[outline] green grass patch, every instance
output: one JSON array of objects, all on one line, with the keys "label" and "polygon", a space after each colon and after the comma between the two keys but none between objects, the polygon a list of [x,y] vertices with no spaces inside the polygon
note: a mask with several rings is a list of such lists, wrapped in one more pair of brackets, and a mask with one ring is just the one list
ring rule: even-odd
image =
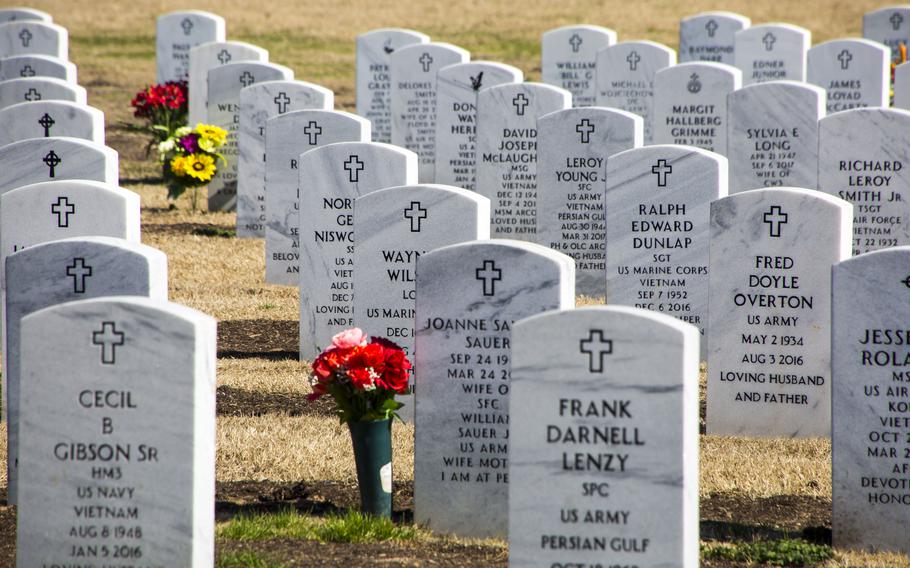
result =
[{"label": "green grass patch", "polygon": [[284,568],[285,564],[272,561],[265,558],[253,552],[246,551],[242,552],[229,552],[220,554],[216,562],[216,568]]},{"label": "green grass patch", "polygon": [[704,544],[701,548],[702,559],[722,560],[791,567],[812,566],[830,559],[834,557],[834,550],[829,546],[814,544],[801,540],[784,539],[780,540],[749,542],[729,544]]},{"label": "green grass patch", "polygon": [[343,516],[331,516],[315,527],[316,539],[322,542],[345,543],[359,543],[393,541],[405,541],[416,540],[420,535],[420,530],[414,525],[396,525],[390,519],[370,517],[355,511],[349,511]]},{"label": "green grass patch", "polygon": [[226,229],[215,226],[206,226],[193,229],[192,233],[193,235],[214,237],[231,238],[236,237],[236,231],[232,229]]},{"label": "green grass patch", "polygon": [[424,534],[416,525],[397,525],[389,519],[376,518],[353,511],[349,511],[343,515],[333,515],[323,518],[314,517],[291,510],[285,510],[274,514],[241,515],[217,527],[217,537],[222,539],[246,541],[279,539],[284,538],[314,540],[326,543],[360,543],[416,540]]}]

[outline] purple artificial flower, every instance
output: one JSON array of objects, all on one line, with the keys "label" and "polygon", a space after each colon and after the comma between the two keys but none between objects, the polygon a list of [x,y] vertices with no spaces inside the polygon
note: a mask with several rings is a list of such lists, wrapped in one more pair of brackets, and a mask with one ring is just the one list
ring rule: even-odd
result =
[{"label": "purple artificial flower", "polygon": [[197,152],[199,148],[198,144],[199,134],[195,133],[191,133],[183,137],[179,141],[179,143],[184,150],[189,154],[193,154]]}]

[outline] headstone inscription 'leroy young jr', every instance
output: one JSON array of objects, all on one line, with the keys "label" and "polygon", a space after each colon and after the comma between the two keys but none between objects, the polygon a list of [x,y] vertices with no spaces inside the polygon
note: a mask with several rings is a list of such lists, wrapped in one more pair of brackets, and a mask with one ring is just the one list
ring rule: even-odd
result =
[{"label": "headstone inscription 'leroy young jr'", "polygon": [[743,85],[782,80],[805,81],[807,52],[811,44],[811,32],[804,28],[788,24],[775,23],[754,26],[735,33],[735,65],[743,72]]},{"label": "headstone inscription 'leroy young jr'", "polygon": [[537,243],[573,257],[576,264],[576,293],[597,297],[605,296],[605,211],[604,202],[605,180],[605,163],[607,156],[642,145],[643,120],[640,116],[624,111],[599,107],[583,107],[556,111],[538,118],[538,154]]},{"label": "headstone inscription 'leroy young jr'", "polygon": [[562,88],[572,93],[573,105],[577,107],[593,106],[596,101],[596,62],[597,52],[616,43],[617,36],[615,31],[601,26],[583,25],[571,25],[549,30],[543,34],[541,42],[541,82]]},{"label": "headstone inscription 'leroy young jr'", "polygon": [[[380,189],[398,186],[411,186],[417,183],[417,155],[397,146],[369,142],[368,129],[358,142],[335,143],[307,152],[300,157],[300,208],[299,219],[300,235],[299,262],[294,266],[299,270],[300,302],[300,356],[302,360],[311,360],[330,344],[332,336],[354,324],[354,202],[356,198]],[[420,210],[411,213],[420,224]],[[368,125],[367,120],[355,117]]]},{"label": "headstone inscription 'leroy young jr'", "polygon": [[887,7],[865,13],[863,17],[863,37],[883,44],[891,49],[891,61],[897,63],[902,62],[901,45],[910,46],[910,6],[905,5]]},{"label": "headstone inscription 'leroy young jr'", "polygon": [[[301,219],[300,209],[302,201],[310,199],[305,195],[309,191],[329,191],[328,187],[315,189],[311,177],[300,175],[298,166],[301,155],[317,147],[339,142],[365,142],[370,140],[370,122],[364,118],[345,112],[329,110],[300,110],[286,113],[267,120],[266,125],[266,283],[299,286],[301,262],[298,230]],[[303,263],[303,273],[316,267]],[[325,222],[334,222],[335,216],[330,216]]]},{"label": "headstone inscription 'leroy young jr'", "polygon": [[210,316],[176,304],[145,298],[119,296],[71,302],[37,311],[22,320],[22,414],[17,554],[18,566],[121,565],[211,567],[214,561],[215,412],[216,323]]},{"label": "headstone inscription 'leroy young jr'", "polygon": [[390,55],[400,48],[417,43],[427,43],[431,40],[427,35],[407,29],[386,28],[374,30],[357,36],[356,43],[356,113],[372,122],[372,142],[391,143],[391,81],[389,65]]},{"label": "headstone inscription 'leroy young jr'", "polygon": [[625,110],[642,116],[644,120],[644,143],[649,144],[652,140],[653,103],[654,93],[654,78],[657,71],[676,63],[676,52],[667,46],[650,41],[630,41],[617,44],[599,51],[597,55],[597,105]]},{"label": "headstone inscription 'leroy young jr'", "polygon": [[671,66],[657,71],[654,81],[653,144],[673,144],[694,146],[723,155],[727,152],[728,111],[727,107],[728,95],[741,87],[741,72],[736,68],[722,63],[696,62]]},{"label": "headstone inscription 'leroy young jr'", "polygon": [[12,79],[0,82],[0,109],[20,103],[55,100],[63,100],[85,105],[87,100],[87,94],[84,87],[59,79],[48,77],[29,77]]},{"label": "headstone inscription 'leroy young jr'", "polygon": [[491,236],[499,238],[511,238],[530,241],[536,240],[538,132],[536,119],[546,114],[571,107],[571,94],[563,89],[539,83],[515,83],[488,88],[479,93],[477,99],[477,138],[476,191],[491,200]]},{"label": "headstone inscription 'leroy young jr'", "polygon": [[166,13],[157,19],[156,34],[156,53],[157,83],[164,83],[170,81],[187,81],[189,73],[189,55],[192,48],[198,45],[210,42],[224,42],[226,38],[226,26],[223,18],[212,13],[195,10]]},{"label": "headstone inscription 'leroy young jr'", "polygon": [[888,107],[890,76],[889,50],[881,44],[869,40],[851,39],[826,41],[807,50],[808,82],[826,89],[826,109],[828,113],[864,107]]},{"label": "headstone inscription 'leroy young jr'", "polygon": [[863,108],[833,114],[819,121],[819,172],[818,189],[849,201],[854,205],[852,252],[856,255],[883,248],[910,244],[910,167],[910,112],[904,110],[881,108]]},{"label": "headstone inscription 'leroy young jr'", "polygon": [[707,61],[735,65],[735,33],[751,26],[751,19],[732,12],[714,11],[704,12],[683,18],[680,22],[679,37],[679,59],[681,63],[696,61]]},{"label": "headstone inscription 'leroy young jr'", "polygon": [[497,239],[452,245],[421,255],[417,263],[416,362],[415,370],[416,424],[414,487],[415,519],[436,531],[468,537],[505,538],[508,526],[509,376],[511,327],[514,321],[549,310],[574,308],[574,263],[569,257],[536,244]]},{"label": "headstone inscription 'leroy young jr'", "polygon": [[653,312],[633,308],[609,306],[550,312],[516,322],[513,330],[509,502],[510,563],[515,566],[601,566],[606,557],[614,566],[697,566],[699,550],[698,499],[698,332],[693,326]]},{"label": "headstone inscription 'leroy young jr'", "polygon": [[[693,147],[669,145],[657,145],[633,149],[608,157],[606,167],[606,188],[604,206],[606,213],[606,304],[639,307],[671,315],[698,327],[703,335],[707,324],[709,255],[708,246],[711,201],[727,196],[727,160],[721,155]],[[703,345],[701,356],[707,355]]]},{"label": "headstone inscription 'leroy young jr'", "polygon": [[6,80],[18,78],[43,77],[49,77],[61,79],[77,85],[77,70],[76,65],[68,61],[53,56],[32,54],[0,58],[0,80]]},{"label": "headstone inscription 'leroy young jr'", "polygon": [[238,146],[237,221],[237,237],[264,237],[266,218],[265,176],[266,150],[265,133],[267,120],[278,115],[298,110],[331,110],[334,106],[334,93],[325,87],[302,81],[278,81],[257,83],[241,89]]},{"label": "headstone inscription 'leroy young jr'", "polygon": [[50,100],[45,101],[20,103],[0,109],[0,147],[23,139],[49,137],[67,137],[84,139],[103,146],[105,142],[104,113],[96,108],[68,101]]},{"label": "headstone inscription 'leroy young jr'", "polygon": [[90,180],[115,185],[119,184],[118,153],[111,148],[80,139],[61,137],[23,139],[0,148],[0,194],[13,189],[34,183],[59,180]]},{"label": "headstone inscription 'leroy young jr'", "polygon": [[391,90],[391,137],[392,143],[415,152],[419,157],[419,183],[433,183],[435,179],[435,162],[437,99],[437,74],[439,70],[450,65],[467,62],[470,58],[469,52],[450,43],[434,43],[409,45],[396,51],[390,56]]},{"label": "headstone inscription 'leroy young jr'", "polygon": [[441,69],[437,74],[437,100],[435,158],[435,182],[441,184],[446,184],[475,191],[477,102],[477,93],[482,89],[508,83],[522,83],[524,74],[517,68],[499,63],[482,61],[455,64]]},{"label": "headstone inscription 'leroy young jr'", "polygon": [[246,61],[268,62],[269,58],[268,51],[260,47],[245,42],[233,41],[222,41],[205,43],[192,48],[189,53],[188,90],[188,113],[187,124],[193,126],[207,120],[208,72],[213,68],[221,65]]},{"label": "headstone inscription 'leroy young jr'", "polygon": [[778,81],[747,86],[733,92],[728,96],[728,149],[727,156],[730,161],[730,193],[765,187],[787,186],[816,189],[818,184],[818,121],[825,116],[825,91],[817,86],[791,81]]},{"label": "headstone inscription 'leroy young jr'", "polygon": [[906,529],[910,516],[910,397],[910,374],[906,369],[910,361],[910,339],[906,323],[910,316],[910,247],[903,246],[862,255],[834,265],[832,280],[833,327],[832,340],[833,362],[832,379],[833,543],[839,548],[887,550],[910,553]]},{"label": "headstone inscription 'leroy young jr'", "polygon": [[831,282],[829,266],[850,256],[852,206],[847,202],[818,191],[793,188],[778,188],[742,192],[711,203],[710,276],[710,296],[708,331],[707,433],[723,435],[798,437],[830,436],[831,427],[831,341]]},{"label": "headstone inscription 'leroy young jr'", "polygon": [[14,21],[0,24],[0,57],[8,57],[18,55],[46,55],[68,61],[68,30],[54,23],[30,20],[32,21]]},{"label": "headstone inscription 'leroy young jr'", "polygon": [[231,211],[236,209],[238,176],[237,165],[239,152],[238,143],[240,120],[240,93],[242,89],[259,82],[294,79],[293,71],[286,67],[275,64],[249,61],[224,64],[208,70],[208,82],[207,109],[208,123],[222,128],[227,131],[227,142],[218,150],[225,160],[219,163],[214,177],[208,185],[208,206],[210,211],[219,210]]}]

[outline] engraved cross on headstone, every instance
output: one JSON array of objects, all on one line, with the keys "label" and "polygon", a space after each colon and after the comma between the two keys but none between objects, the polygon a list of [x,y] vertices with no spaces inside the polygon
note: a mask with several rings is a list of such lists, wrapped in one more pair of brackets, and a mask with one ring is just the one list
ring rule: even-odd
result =
[{"label": "engraved cross on headstone", "polygon": [[304,134],[308,135],[308,140],[310,145],[316,145],[318,142],[318,138],[322,132],[322,128],[314,121],[310,121],[307,125],[303,130]]},{"label": "engraved cross on headstone", "polygon": [[839,53],[837,57],[841,64],[841,69],[846,71],[849,67],[849,64],[853,57],[851,53],[846,48]]},{"label": "engraved cross on headstone", "polygon": [[904,19],[902,15],[898,12],[894,12],[889,20],[893,27],[894,32],[899,30]]},{"label": "engraved cross on headstone", "polygon": [[33,87],[28,90],[24,96],[24,99],[29,102],[39,101],[42,100],[42,95]]},{"label": "engraved cross on headstone", "polygon": [[495,296],[495,282],[502,280],[502,273],[501,269],[497,269],[495,265],[495,261],[489,260],[484,260],[482,267],[477,268],[475,272],[475,279],[483,282],[483,296]]},{"label": "engraved cross on headstone", "polygon": [[101,364],[112,365],[116,363],[116,347],[124,345],[125,341],[125,333],[117,331],[115,322],[106,321],[102,323],[101,330],[93,332],[92,344],[102,347]]},{"label": "engraved cross on headstone", "polygon": [[910,275],[908,275],[905,279],[901,281],[909,290],[910,288]]},{"label": "engraved cross on headstone", "polygon": [[404,218],[409,219],[411,222],[410,232],[421,232],[421,221],[428,217],[428,211],[421,206],[420,202],[416,201],[412,201],[409,208],[404,210]]},{"label": "engraved cross on headstone", "polygon": [[344,163],[344,168],[349,174],[349,180],[351,183],[355,183],[359,182],[359,172],[364,169],[364,163],[360,161],[358,155],[351,155]]},{"label": "engraved cross on headstone", "polygon": [[93,271],[91,266],[86,265],[84,258],[77,257],[73,259],[72,265],[68,266],[67,265],[66,274],[73,278],[73,289],[74,293],[85,293],[85,287],[86,279],[92,276]]},{"label": "engraved cross on headstone", "polygon": [[632,71],[637,71],[637,66],[641,59],[640,55],[635,50],[629,53],[626,59],[629,65],[629,69]]},{"label": "engraved cross on headstone", "polygon": [[569,44],[570,44],[574,53],[578,53],[581,46],[584,40],[577,34],[573,34],[569,40]]},{"label": "engraved cross on headstone", "polygon": [[184,18],[180,24],[183,30],[185,35],[190,35],[194,26],[193,22],[188,18]]},{"label": "engraved cross on headstone", "polygon": [[222,49],[219,53],[217,57],[221,64],[226,64],[232,60],[232,55],[226,49]]},{"label": "engraved cross on headstone", "polygon": [[36,75],[36,71],[34,69],[30,64],[26,64],[20,71],[20,77],[33,77]]},{"label": "engraved cross on headstone", "polygon": [[775,205],[770,207],[769,211],[765,212],[763,216],[763,222],[769,225],[769,236],[777,238],[781,237],[781,226],[788,223],[788,214],[782,212],[782,207]]},{"label": "engraved cross on headstone", "polygon": [[49,170],[49,177],[54,178],[56,173],[55,168],[62,163],[62,159],[52,150],[50,150],[43,159],[43,162],[48,166]]},{"label": "engraved cross on headstone", "polygon": [[278,107],[278,111],[280,115],[286,112],[288,105],[293,101],[287,96],[286,92],[282,91],[272,100]]},{"label": "engraved cross on headstone", "polygon": [[590,330],[588,338],[580,340],[580,353],[589,355],[589,372],[598,373],[604,372],[604,356],[613,353],[613,340],[604,339],[602,330]]},{"label": "engraved cross on headstone", "polygon": [[512,103],[516,110],[518,116],[524,116],[525,109],[530,102],[524,94],[524,93],[520,93],[514,97]]},{"label": "engraved cross on headstone", "polygon": [[713,18],[706,23],[705,28],[708,33],[709,38],[714,38],[716,31],[719,27],[717,23]]},{"label": "engraved cross on headstone", "polygon": [[665,159],[661,158],[657,162],[651,169],[651,173],[657,175],[658,183],[658,187],[666,187],[667,180],[667,176],[672,173],[672,166],[667,163]]},{"label": "engraved cross on headstone", "polygon": [[587,144],[590,140],[590,136],[595,130],[595,126],[591,124],[590,119],[584,118],[580,123],[576,125],[576,132],[581,135],[581,143]]},{"label": "engraved cross on headstone", "polygon": [[422,66],[424,72],[429,72],[430,67],[434,60],[432,56],[428,52],[424,52],[421,56],[419,60]]},{"label": "engraved cross on headstone", "polygon": [[49,114],[45,113],[38,122],[44,129],[44,136],[49,138],[50,134],[50,128],[55,124],[54,120]]},{"label": "engraved cross on headstone", "polygon": [[30,42],[33,37],[32,33],[28,29],[24,29],[18,34],[20,39],[23,47],[29,47]]},{"label": "engraved cross on headstone", "polygon": [[772,51],[774,44],[777,40],[775,35],[770,32],[768,32],[763,36],[762,41],[765,45],[766,51]]},{"label": "engraved cross on headstone", "polygon": [[57,216],[57,224],[58,228],[65,228],[69,227],[69,216],[75,214],[75,205],[69,202],[68,198],[64,196],[60,196],[51,208],[52,214]]},{"label": "engraved cross on headstone", "polygon": [[255,77],[247,70],[240,76],[240,80],[241,84],[245,87],[250,85],[255,81]]}]

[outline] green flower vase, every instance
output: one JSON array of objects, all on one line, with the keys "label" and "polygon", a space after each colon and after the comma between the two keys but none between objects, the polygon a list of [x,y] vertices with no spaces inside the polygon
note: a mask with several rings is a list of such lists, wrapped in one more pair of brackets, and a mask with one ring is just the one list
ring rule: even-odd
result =
[{"label": "green flower vase", "polygon": [[392,506],[392,468],[391,419],[363,422],[348,422],[351,435],[361,500],[361,509],[363,513],[379,517],[391,518]]}]

